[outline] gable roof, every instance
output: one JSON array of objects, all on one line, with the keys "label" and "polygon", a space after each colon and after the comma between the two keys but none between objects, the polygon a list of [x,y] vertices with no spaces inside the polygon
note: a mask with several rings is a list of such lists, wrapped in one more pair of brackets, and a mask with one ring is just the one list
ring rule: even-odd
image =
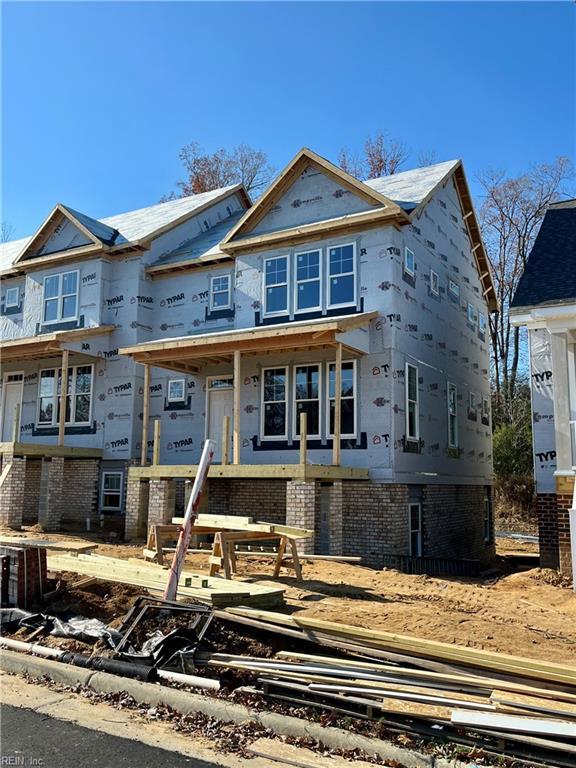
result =
[{"label": "gable roof", "polygon": [[373,206],[373,210],[379,209],[384,210],[389,214],[402,216],[403,212],[399,206],[386,196],[357,179],[306,147],[300,150],[275,179],[255,204],[249,208],[237,224],[227,234],[222,240],[221,245],[222,250],[226,250],[232,243],[247,235],[262,219],[269,210],[276,204],[278,200],[308,166],[312,165]]},{"label": "gable roof", "polygon": [[[94,219],[67,206],[58,204],[40,228],[33,236],[0,244],[0,271],[9,270],[29,248],[58,209],[79,227],[89,233],[89,237],[95,244],[99,242],[105,247],[137,244],[151,240],[212,204],[235,193],[239,193],[250,204],[249,198],[242,185],[237,184],[174,200],[100,219]],[[116,233],[113,240],[109,239]]]},{"label": "gable roof", "polygon": [[398,205],[407,211],[412,211],[422,204],[445,178],[456,169],[460,162],[459,160],[453,160],[396,173],[392,175],[370,179],[363,183],[394,201]]},{"label": "gable roof", "polygon": [[570,303],[576,302],[576,198],[551,205],[547,211],[527,262],[526,268],[520,280],[510,306],[514,309]]}]

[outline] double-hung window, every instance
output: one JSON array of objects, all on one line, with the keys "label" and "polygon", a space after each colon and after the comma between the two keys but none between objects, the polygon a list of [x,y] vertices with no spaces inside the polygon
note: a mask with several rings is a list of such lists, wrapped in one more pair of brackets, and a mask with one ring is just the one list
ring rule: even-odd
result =
[{"label": "double-hung window", "polygon": [[411,502],[408,509],[409,519],[409,555],[412,557],[422,557],[422,513],[421,504],[418,502]]},{"label": "double-hung window", "polygon": [[457,407],[457,392],[456,385],[452,383],[448,383],[447,392],[448,418],[448,444],[450,448],[458,448],[458,430]]},{"label": "double-hung window", "polygon": [[[341,373],[341,416],[340,433],[341,437],[356,437],[356,365],[355,361],[342,362]],[[328,363],[328,415],[329,437],[333,437],[334,431],[336,382],[336,363]]]},{"label": "double-hung window", "polygon": [[104,511],[116,512],[121,511],[122,505],[122,489],[123,473],[117,471],[103,472],[101,486],[101,510]]},{"label": "double-hung window", "polygon": [[454,298],[458,298],[460,295],[460,288],[458,284],[454,281],[450,279],[448,282],[448,288],[449,292]]},{"label": "double-hung window", "polygon": [[469,324],[475,327],[476,323],[476,315],[474,307],[471,303],[467,303],[467,319]]},{"label": "double-hung window", "polygon": [[301,312],[321,309],[321,250],[312,251],[295,254],[295,312]]},{"label": "double-hung window", "polygon": [[217,311],[231,308],[231,277],[229,274],[211,278],[210,291],[210,311]]},{"label": "double-hung window", "polygon": [[482,420],[485,425],[489,425],[490,421],[490,405],[488,397],[482,397]]},{"label": "double-hung window", "polygon": [[307,419],[307,433],[310,438],[320,438],[320,408],[321,380],[320,365],[316,364],[294,365],[294,414],[293,435],[300,436],[300,415],[305,412]]},{"label": "double-hung window", "polygon": [[285,439],[287,435],[287,367],[281,367],[262,369],[262,382],[261,434],[263,438],[274,439]]},{"label": "double-hung window", "polygon": [[439,279],[439,274],[432,269],[430,271],[430,289],[431,293],[435,296],[439,296],[440,292]]},{"label": "double-hung window", "polygon": [[356,301],[356,248],[354,243],[328,248],[328,267],[329,271],[328,278],[328,304],[329,308],[353,305]]},{"label": "double-hung window", "polygon": [[55,323],[60,321],[75,320],[78,314],[78,294],[79,272],[76,270],[47,276],[44,280],[43,303],[43,323]]},{"label": "double-hung window", "polygon": [[410,249],[406,247],[404,255],[404,263],[403,268],[405,273],[412,277],[416,276],[415,275],[415,257],[414,252]]},{"label": "double-hung window", "polygon": [[485,314],[479,312],[478,317],[478,327],[479,333],[484,334],[486,331],[486,318]]},{"label": "double-hung window", "polygon": [[170,379],[168,382],[168,390],[167,399],[169,403],[181,402],[185,401],[185,379]]},{"label": "double-hung window", "polygon": [[5,298],[5,309],[13,308],[19,306],[19,287],[15,286],[6,289]]},{"label": "double-hung window", "polygon": [[264,263],[264,314],[268,316],[287,314],[288,310],[288,292],[289,270],[289,260],[288,255],[266,259]]},{"label": "double-hung window", "polygon": [[418,379],[418,368],[410,363],[406,363],[405,370],[405,387],[406,409],[406,437],[408,440],[415,441],[419,440],[419,402]]},{"label": "double-hung window", "polygon": [[[92,365],[87,366],[73,366],[68,369],[67,394],[65,407],[66,411],[65,420],[66,424],[79,425],[90,423],[92,396]],[[38,426],[53,426],[59,424],[59,415],[61,404],[61,369],[45,369],[40,372],[40,381],[38,397]]]}]

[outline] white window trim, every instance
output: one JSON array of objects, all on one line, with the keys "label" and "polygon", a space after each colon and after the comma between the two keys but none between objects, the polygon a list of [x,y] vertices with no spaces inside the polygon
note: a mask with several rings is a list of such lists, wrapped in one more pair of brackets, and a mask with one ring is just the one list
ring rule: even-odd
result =
[{"label": "white window trim", "polygon": [[[276,365],[268,366],[261,369],[260,402],[260,439],[263,441],[270,441],[287,440],[288,434],[289,412],[289,366]],[[285,429],[284,434],[280,435],[269,436],[264,434],[265,402],[273,402],[264,400],[265,372],[269,370],[280,370],[284,370],[285,376]],[[282,401],[274,401],[277,402],[284,402]]]},{"label": "white window trim", "polygon": [[[121,512],[122,508],[124,481],[124,471],[111,470],[109,471],[103,471],[102,473],[100,491],[100,508],[102,511]],[[104,478],[109,475],[120,475],[120,487],[118,491],[119,497],[119,503],[118,507],[104,506],[104,495],[111,492],[104,490]],[[117,491],[111,491],[115,494]]]},{"label": "white window trim", "polygon": [[[323,305],[323,266],[324,256],[322,248],[314,248],[312,249],[295,252],[294,257],[294,315],[299,314],[318,311],[322,309]],[[319,253],[319,278],[309,278],[299,281],[297,276],[298,272],[298,267],[297,260],[299,255],[309,254],[310,253]],[[310,282],[319,282],[319,304],[316,306],[298,309],[298,286]]]},{"label": "white window trim", "polygon": [[[301,437],[297,434],[298,423],[297,425],[296,390],[296,369],[300,367],[317,367],[319,376],[318,383],[318,392],[319,432],[316,434],[308,432],[307,435],[308,439],[320,439],[322,431],[322,419],[323,379],[322,363],[310,362],[304,362],[292,365],[292,433],[294,441],[299,442]],[[314,399],[307,399],[305,400],[300,400],[297,402],[314,402]]]},{"label": "white window trim", "polygon": [[[349,243],[334,244],[326,248],[326,252],[327,266],[326,270],[327,276],[327,309],[339,308],[353,306],[357,306],[357,283],[358,281],[357,250],[355,242],[347,242]],[[330,250],[334,248],[344,248],[351,245],[353,249],[353,268],[352,272],[342,273],[338,275],[331,275],[330,270]],[[351,301],[342,303],[330,303],[331,296],[330,281],[332,277],[345,277],[351,274],[353,275],[353,297]]]},{"label": "white window trim", "polygon": [[[186,380],[183,378],[168,379],[167,390],[167,403],[178,402],[186,402]],[[170,392],[170,388],[172,383],[176,383],[181,381],[182,385],[183,397],[171,397]]]},{"label": "white window trim", "polygon": [[[210,289],[209,308],[211,312],[229,309],[232,307],[232,283],[230,274],[226,274],[222,275],[215,275],[210,278]],[[224,278],[227,280],[228,288],[227,287],[228,297],[228,303],[225,305],[214,306],[213,300],[214,296],[214,288],[213,288],[215,280]],[[224,293],[224,291],[220,290],[216,293]]]},{"label": "white window trim", "polygon": [[[416,442],[420,440],[419,419],[419,374],[418,367],[410,363],[406,362],[405,365],[405,423],[406,439],[412,442]],[[416,393],[417,399],[414,401],[409,401],[409,368],[413,368],[416,372]],[[409,436],[409,403],[411,402],[415,402],[416,406],[415,422],[416,430],[416,436]]]},{"label": "white window trim", "polygon": [[8,372],[4,372],[3,377],[3,385],[0,400],[0,429],[3,429],[4,425],[4,415],[5,417],[4,409],[7,386],[9,377],[16,376],[21,377],[17,380],[13,382],[16,383],[21,382],[20,401],[20,415],[22,412],[22,407],[24,388],[24,371],[10,371]]},{"label": "white window trim", "polygon": [[482,417],[487,417],[490,421],[490,407],[489,398],[483,395],[482,400]]},{"label": "white window trim", "polygon": [[475,327],[476,327],[476,312],[474,306],[474,305],[469,302],[467,304],[467,317],[468,323],[469,323]]},{"label": "white window trim", "polygon": [[469,411],[472,411],[477,412],[476,393],[473,391],[469,391],[468,396],[468,405]]},{"label": "white window trim", "polygon": [[[263,309],[264,307],[263,317],[285,316],[290,314],[290,284],[291,276],[290,263],[291,259],[289,254],[285,254],[277,256],[265,258],[263,262],[262,278],[263,290]],[[287,263],[286,272],[286,283],[276,283],[269,286],[266,285],[266,266],[268,262],[277,260],[281,258],[285,258]],[[269,312],[267,306],[267,287],[276,287],[283,286],[286,285],[286,309],[273,312]]]},{"label": "white window trim", "polygon": [[[42,325],[50,325],[65,322],[73,322],[78,320],[79,314],[80,273],[80,270],[65,270],[65,271],[44,276],[43,280],[42,297]],[[76,293],[63,295],[62,291],[63,275],[76,273]],[[62,318],[63,298],[76,295],[76,312],[74,316]],[[49,321],[45,319],[45,301],[58,299],[58,318]],[[45,284],[47,280],[54,277],[58,277],[58,295],[49,299],[45,299]]]},{"label": "white window trim", "polygon": [[487,322],[485,314],[480,312],[478,315],[478,328],[479,332],[484,334],[486,331],[487,326]]},{"label": "white window trim", "polygon": [[[419,502],[408,502],[408,531],[409,557],[423,557],[423,541],[422,518],[422,504]],[[412,529],[412,516],[411,514],[413,506],[418,508],[418,519],[419,525],[418,529]],[[416,531],[418,532],[419,542],[419,551],[415,553],[412,550],[412,534]]]},{"label": "white window trim", "polygon": [[[62,372],[60,367],[47,367],[39,370],[37,395],[36,414],[36,427],[41,428],[47,428],[57,426],[59,422],[57,418],[58,410],[58,404],[61,396],[58,392],[58,374]],[[45,371],[55,371],[54,384],[54,405],[53,418],[51,422],[39,422],[41,397],[40,392],[42,373]],[[91,367],[90,404],[89,417],[87,421],[78,422],[74,421],[66,421],[65,426],[90,426],[92,422],[94,402],[94,365],[81,363],[76,365],[69,366],[68,371],[74,371],[72,378],[72,389],[66,393],[71,399],[71,417],[76,409],[72,407],[75,403],[76,393],[76,369],[83,367]]]},{"label": "white window trim", "polygon": [[[416,267],[415,254],[411,249],[405,246],[404,253],[404,258],[403,267],[404,273],[410,275],[411,277],[415,277],[415,271]],[[414,269],[410,269],[407,264],[408,260],[408,252],[412,255],[414,265]]]},{"label": "white window trim", "polygon": [[[440,294],[440,288],[439,275],[436,271],[431,268],[430,271],[430,288],[432,295],[439,296]],[[436,281],[436,290],[434,287],[434,278]]]},{"label": "white window trim", "polygon": [[[353,375],[354,393],[353,398],[345,397],[340,399],[354,399],[354,433],[345,433],[341,432],[340,438],[353,439],[357,438],[358,428],[358,387],[357,362],[354,358],[350,360],[342,360],[342,365],[352,363],[353,367]],[[325,407],[326,423],[326,433],[328,439],[333,439],[334,436],[330,429],[330,403],[332,399],[329,394],[330,382],[330,366],[335,365],[335,361],[327,361],[326,366],[326,403]]]},{"label": "white window trim", "polygon": [[451,294],[455,297],[459,298],[460,296],[460,285],[451,279],[449,279],[448,284],[448,289]]},{"label": "white window trim", "polygon": [[[451,382],[448,382],[447,387],[447,403],[448,425],[447,423],[448,431],[448,444],[449,448],[458,449],[459,437],[458,432],[459,428],[457,406],[457,388],[455,384]],[[453,414],[455,418],[455,442],[452,444],[450,437],[450,418]],[[450,406],[450,391],[453,387],[454,391],[454,413],[452,414]]]},{"label": "white window trim", "polygon": [[[18,307],[20,302],[20,286],[11,286],[6,289],[5,298],[5,309],[11,308]],[[9,301],[9,295],[14,291],[16,295],[16,301]]]}]

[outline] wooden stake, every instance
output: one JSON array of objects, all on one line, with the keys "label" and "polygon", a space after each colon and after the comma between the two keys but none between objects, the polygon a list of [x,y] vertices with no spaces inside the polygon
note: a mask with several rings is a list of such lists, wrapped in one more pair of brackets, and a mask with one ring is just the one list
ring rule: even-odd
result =
[{"label": "wooden stake", "polygon": [[143,403],[142,426],[141,455],[141,465],[145,466],[147,462],[148,423],[149,419],[149,407],[150,385],[150,367],[148,364],[144,364],[144,382]]},{"label": "wooden stake", "polygon": [[239,350],[234,350],[234,372],[233,407],[233,464],[240,464],[240,364],[241,354]]},{"label": "wooden stake", "polygon": [[229,464],[230,429],[230,418],[228,414],[223,417],[222,439],[221,452],[221,462],[224,466]]},{"label": "wooden stake", "polygon": [[58,447],[64,446],[66,415],[66,411],[68,388],[68,365],[69,351],[65,349],[62,352],[61,378],[60,397],[59,429],[58,434]]},{"label": "wooden stake", "polygon": [[332,462],[334,466],[339,466],[341,457],[340,443],[341,437],[341,400],[342,378],[342,344],[338,344],[336,350],[335,375],[334,410],[333,450],[333,460]]},{"label": "wooden stake", "polygon": [[12,437],[12,442],[15,443],[19,442],[20,422],[20,416],[21,404],[17,403],[15,407],[14,414],[13,432]]},{"label": "wooden stake", "polygon": [[300,465],[307,465],[307,414],[304,412],[300,414]]},{"label": "wooden stake", "polygon": [[158,465],[160,457],[160,451],[161,443],[160,445],[161,429],[161,422],[160,418],[154,420],[154,428],[153,451],[153,465]]}]

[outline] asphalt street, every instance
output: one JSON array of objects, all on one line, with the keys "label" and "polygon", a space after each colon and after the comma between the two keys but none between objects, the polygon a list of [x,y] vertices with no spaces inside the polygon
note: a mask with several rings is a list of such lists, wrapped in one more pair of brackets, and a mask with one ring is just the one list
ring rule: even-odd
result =
[{"label": "asphalt street", "polygon": [[26,709],[5,705],[0,706],[0,766],[38,766],[45,768],[220,768],[218,763],[209,762],[166,750],[145,745],[135,741],[106,734]]}]

